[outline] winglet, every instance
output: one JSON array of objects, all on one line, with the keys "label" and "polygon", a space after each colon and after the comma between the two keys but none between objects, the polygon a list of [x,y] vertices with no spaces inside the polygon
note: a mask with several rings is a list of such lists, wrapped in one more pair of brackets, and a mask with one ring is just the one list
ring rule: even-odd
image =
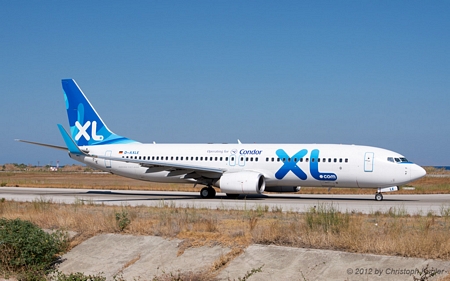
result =
[{"label": "winglet", "polygon": [[73,139],[72,139],[64,128],[61,124],[57,124],[57,125],[62,136],[69,152],[75,154],[80,154],[78,155],[84,154],[76,144]]}]

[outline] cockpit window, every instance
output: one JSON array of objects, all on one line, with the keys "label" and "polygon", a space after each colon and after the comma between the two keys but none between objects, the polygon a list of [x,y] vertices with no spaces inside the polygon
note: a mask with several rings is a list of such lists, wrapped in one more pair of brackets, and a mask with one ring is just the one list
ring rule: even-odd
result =
[{"label": "cockpit window", "polygon": [[392,157],[388,157],[387,160],[387,161],[391,162],[402,163],[410,163],[409,160],[405,159],[407,158],[402,157],[396,158]]}]

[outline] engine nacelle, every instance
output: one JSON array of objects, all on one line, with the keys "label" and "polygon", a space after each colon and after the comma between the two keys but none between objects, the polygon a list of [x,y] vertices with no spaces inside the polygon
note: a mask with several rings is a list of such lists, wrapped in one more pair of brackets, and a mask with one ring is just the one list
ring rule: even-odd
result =
[{"label": "engine nacelle", "polygon": [[220,179],[216,184],[220,188],[222,192],[229,194],[262,194],[265,189],[265,180],[263,175],[257,172],[243,171],[245,172],[227,173],[223,174]]},{"label": "engine nacelle", "polygon": [[301,186],[266,186],[265,189],[266,192],[296,192],[300,191]]}]

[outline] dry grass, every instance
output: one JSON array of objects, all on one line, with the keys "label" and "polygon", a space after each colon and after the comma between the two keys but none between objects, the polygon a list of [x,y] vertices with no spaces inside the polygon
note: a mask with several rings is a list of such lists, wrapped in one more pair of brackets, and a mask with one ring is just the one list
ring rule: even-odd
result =
[{"label": "dry grass", "polygon": [[[115,214],[121,212],[125,209],[131,222],[125,229],[124,233],[138,235],[151,235],[178,238],[184,241],[180,247],[180,255],[186,248],[218,244],[236,249],[242,249],[252,243],[270,244],[300,247],[339,250],[351,252],[381,254],[409,257],[450,260],[450,216],[405,216],[401,209],[388,212],[369,215],[341,213],[332,205],[320,205],[317,210],[311,210],[303,214],[296,213],[270,212],[264,207],[245,211],[180,208],[168,204],[157,207],[121,207],[75,204],[71,205],[55,204],[50,201],[39,200],[31,203],[23,203],[7,201],[0,203],[0,216],[7,218],[19,218],[31,221],[43,228],[72,230],[79,233],[72,242],[72,247],[89,237],[101,233],[119,233],[120,229],[115,219]],[[218,264],[226,263],[228,258],[224,257],[224,261],[218,261]]]}]

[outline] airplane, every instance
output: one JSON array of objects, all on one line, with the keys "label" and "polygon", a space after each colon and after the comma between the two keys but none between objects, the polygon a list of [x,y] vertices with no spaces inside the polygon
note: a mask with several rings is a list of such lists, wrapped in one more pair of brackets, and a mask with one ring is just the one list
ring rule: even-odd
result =
[{"label": "airplane", "polygon": [[356,145],[330,144],[244,144],[239,141],[235,144],[168,144],[142,143],[113,133],[106,125],[77,84],[74,79],[62,79],[62,85],[70,129],[70,135],[61,124],[57,125],[65,143],[66,147],[23,140],[19,141],[68,151],[69,157],[88,166],[122,176],[139,180],[167,183],[191,183],[204,186],[200,191],[201,198],[215,198],[216,192],[213,187],[217,187],[230,198],[236,198],[241,195],[258,194],[265,192],[298,192],[302,186],[336,188],[342,187],[353,188],[376,188],[375,200],[382,201],[384,192],[397,191],[400,186],[425,176],[426,172],[422,167],[409,161],[401,154],[377,147]]}]

